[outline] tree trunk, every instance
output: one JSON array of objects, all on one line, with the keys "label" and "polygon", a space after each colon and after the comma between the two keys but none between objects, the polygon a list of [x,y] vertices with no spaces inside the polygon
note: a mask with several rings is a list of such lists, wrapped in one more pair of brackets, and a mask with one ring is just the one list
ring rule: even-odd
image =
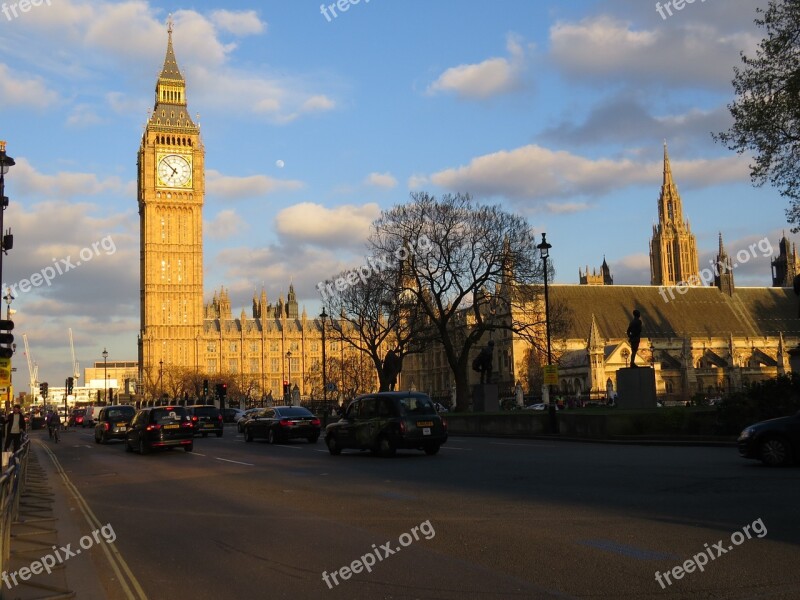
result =
[{"label": "tree trunk", "polygon": [[466,372],[455,373],[456,393],[456,405],[453,409],[457,412],[468,412],[471,396],[471,392]]}]

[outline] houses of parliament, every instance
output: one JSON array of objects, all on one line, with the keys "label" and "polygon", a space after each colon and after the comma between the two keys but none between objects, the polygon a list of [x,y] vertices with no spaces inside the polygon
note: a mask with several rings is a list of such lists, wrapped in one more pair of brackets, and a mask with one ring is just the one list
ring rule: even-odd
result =
[{"label": "houses of parliament", "polygon": [[[665,143],[663,179],[650,246],[651,285],[615,285],[605,258],[599,272],[579,271],[579,285],[551,284],[550,300],[567,306],[570,317],[567,330],[554,344],[558,358],[560,386],[564,393],[601,395],[616,386],[616,370],[629,365],[630,347],[624,335],[633,309],[640,309],[644,324],[637,362],[655,368],[658,391],[665,398],[678,401],[700,394],[715,395],[739,389],[748,383],[790,371],[789,351],[800,343],[798,300],[790,286],[800,271],[796,249],[783,237],[772,266],[773,287],[736,288],[733,267],[720,235],[713,285],[702,285],[696,245],[672,172]],[[140,286],[139,381],[145,393],[163,387],[165,373],[183,370],[218,378],[235,376],[255,383],[257,396],[281,397],[284,381],[297,386],[303,396],[319,393],[309,382],[308,373],[321,370],[323,321],[300,310],[291,284],[286,298],[271,304],[263,290],[253,297],[251,314],[233,315],[230,299],[224,287],[204,303],[202,213],[205,197],[203,144],[199,127],[189,115],[185,81],[174,55],[170,23],[165,61],[155,87],[155,105],[144,130],[138,154],[138,198],[140,221]],[[521,385],[528,393],[535,394],[528,343],[506,331],[495,333],[495,369],[502,391]],[[440,350],[435,347],[423,354],[407,356],[399,385],[441,397],[453,389],[452,376]],[[329,357],[345,353],[344,343],[329,335],[326,348]],[[662,290],[675,288],[679,291],[665,298]]]}]

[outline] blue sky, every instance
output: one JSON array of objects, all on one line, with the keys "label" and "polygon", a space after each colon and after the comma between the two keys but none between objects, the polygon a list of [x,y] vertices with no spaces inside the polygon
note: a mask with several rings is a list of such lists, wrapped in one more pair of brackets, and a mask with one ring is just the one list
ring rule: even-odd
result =
[{"label": "blue sky", "polygon": [[[663,139],[668,139],[674,175],[704,263],[715,254],[720,230],[731,255],[766,236],[775,248],[785,226],[785,202],[774,189],[752,189],[746,160],[713,143],[709,133],[729,126],[730,78],[740,50],[752,51],[761,36],[753,24],[755,1],[737,0],[695,2],[663,20],[652,3],[637,0],[583,1],[363,0],[327,20],[314,0],[184,4],[138,1],[122,2],[47,0],[25,12],[0,12],[0,135],[18,164],[7,174],[5,224],[15,233],[15,247],[4,259],[3,283],[11,285],[86,249],[83,264],[16,296],[17,338],[27,332],[42,381],[61,382],[70,372],[67,327],[73,328],[79,362],[89,366],[107,346],[110,360],[135,360],[139,322],[138,227],[135,180],[136,152],[165,52],[167,14],[173,12],[175,52],[186,80],[190,113],[199,113],[206,154],[206,202],[204,212],[206,298],[223,284],[230,290],[236,315],[262,285],[274,303],[293,280],[300,301],[312,315],[320,310],[316,282],[364,262],[364,240],[380,210],[408,200],[409,191],[466,192],[524,215],[538,234],[546,231],[559,283],[577,283],[580,267],[598,268],[605,254],[617,284],[649,284],[648,246],[657,212]],[[736,269],[736,285],[770,285],[769,259],[760,253]],[[17,351],[17,386],[28,380],[24,357]]]}]

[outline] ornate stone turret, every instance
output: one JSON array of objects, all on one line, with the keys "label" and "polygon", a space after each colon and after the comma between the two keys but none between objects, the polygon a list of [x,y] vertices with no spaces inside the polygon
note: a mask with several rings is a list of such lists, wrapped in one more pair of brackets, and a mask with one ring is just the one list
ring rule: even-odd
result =
[{"label": "ornate stone turret", "polygon": [[653,227],[653,236],[650,244],[651,278],[651,285],[668,286],[689,282],[690,278],[699,283],[699,268],[695,236],[691,233],[689,222],[683,219],[681,196],[673,179],[666,141],[664,141],[664,152],[663,182],[658,204],[659,223]]},{"label": "ornate stone turret", "polygon": [[718,254],[716,258],[716,265],[715,286],[719,288],[725,294],[732,296],[735,290],[732,262],[730,258],[726,253],[723,244],[722,235],[720,232],[719,237],[719,247]]}]

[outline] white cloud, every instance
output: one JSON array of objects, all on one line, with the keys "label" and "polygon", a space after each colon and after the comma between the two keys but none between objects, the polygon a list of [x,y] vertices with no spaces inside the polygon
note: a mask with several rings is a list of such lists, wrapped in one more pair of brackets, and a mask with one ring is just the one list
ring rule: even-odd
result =
[{"label": "white cloud", "polygon": [[217,10],[211,13],[211,19],[218,28],[224,31],[241,36],[246,35],[250,35],[262,33],[266,28],[266,23],[261,21],[255,10],[239,11]]},{"label": "white cloud", "polygon": [[551,57],[563,71],[579,80],[605,83],[612,82],[653,83],[661,86],[678,85],[704,87],[728,88],[733,74],[731,66],[739,63],[738,57],[740,50],[749,50],[757,44],[757,37],[748,33],[722,33],[713,26],[691,22],[677,28],[656,27],[650,30],[636,28],[628,21],[604,15],[584,19],[577,23],[560,21],[550,28]]},{"label": "white cloud", "polygon": [[364,182],[365,185],[390,189],[396,187],[398,183],[397,179],[389,172],[381,173],[373,172],[367,176]]},{"label": "white cloud", "polygon": [[241,177],[226,176],[215,170],[206,170],[206,191],[208,195],[218,196],[224,199],[232,200],[250,197],[261,196],[286,191],[294,191],[304,188],[304,183],[297,180],[282,180],[263,175],[257,175]]},{"label": "white cloud", "polygon": [[477,64],[465,64],[450,68],[443,73],[429,86],[427,92],[433,94],[439,92],[452,92],[463,98],[472,99],[485,99],[504,94],[517,89],[521,86],[521,75],[524,64],[524,51],[521,45],[513,36],[509,36],[507,43],[510,58],[491,58]]},{"label": "white cloud", "polygon": [[370,232],[372,223],[380,215],[380,208],[375,202],[362,205],[344,205],[332,208],[309,202],[304,202],[284,209],[276,216],[276,229],[280,235],[300,242],[328,247],[335,246],[346,247],[361,244],[366,240]]},{"label": "white cloud", "polygon": [[248,228],[247,222],[238,215],[234,210],[229,209],[220,211],[215,217],[204,224],[204,233],[211,239],[223,239],[230,238],[241,233]]},{"label": "white cloud", "polygon": [[13,169],[13,184],[18,193],[24,196],[39,196],[62,199],[103,194],[115,194],[124,195],[131,188],[125,183],[118,177],[109,177],[102,180],[94,173],[60,172],[54,175],[44,174],[38,171],[24,158],[16,158],[16,165]]},{"label": "white cloud", "polygon": [[[588,158],[564,151],[555,151],[536,145],[529,145],[509,151],[500,151],[475,158],[468,165],[441,171],[430,176],[432,183],[450,190],[468,192],[478,196],[503,196],[516,201],[541,201],[585,195],[598,196],[630,186],[660,182],[663,166],[661,161],[644,163],[628,159]],[[718,159],[699,159],[691,161],[671,161],[676,179],[687,187],[702,187],[715,184],[749,181],[747,160],[736,155]]]},{"label": "white cloud", "polygon": [[85,127],[97,125],[103,122],[103,119],[99,116],[96,108],[87,104],[79,104],[74,106],[72,112],[67,119],[66,126],[73,127]]},{"label": "white cloud", "polygon": [[8,107],[13,106],[20,106],[33,107],[39,109],[45,108],[55,103],[58,99],[58,95],[47,87],[40,79],[22,76],[15,73],[5,64],[0,64],[0,106]]}]

